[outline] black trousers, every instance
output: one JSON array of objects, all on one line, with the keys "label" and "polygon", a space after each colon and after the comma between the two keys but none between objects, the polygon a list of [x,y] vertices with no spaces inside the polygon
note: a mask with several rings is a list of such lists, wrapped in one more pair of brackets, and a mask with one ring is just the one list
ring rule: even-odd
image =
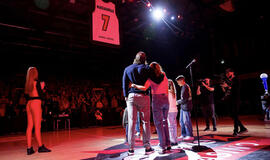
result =
[{"label": "black trousers", "polygon": [[232,99],[228,99],[227,101],[227,105],[225,106],[229,107],[231,112],[230,111],[230,116],[231,116],[234,122],[234,130],[232,131],[237,132],[239,131],[240,128],[240,130],[245,128],[241,121],[240,121],[238,117],[239,113],[239,106],[237,101]]},{"label": "black trousers", "polygon": [[206,128],[207,126],[209,129],[210,124],[209,123],[209,119],[213,120],[212,121],[213,128],[216,128],[216,122],[215,109],[215,105],[213,104],[202,104],[201,107],[202,105],[202,110],[205,120],[206,124]]}]

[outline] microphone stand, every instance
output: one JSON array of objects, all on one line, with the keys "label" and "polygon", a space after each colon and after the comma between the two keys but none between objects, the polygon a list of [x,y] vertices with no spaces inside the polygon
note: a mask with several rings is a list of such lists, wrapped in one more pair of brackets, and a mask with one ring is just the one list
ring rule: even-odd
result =
[{"label": "microphone stand", "polygon": [[[209,149],[207,146],[201,146],[200,143],[200,139],[198,125],[198,120],[197,115],[198,111],[198,107],[195,107],[195,117],[196,123],[197,137],[198,145],[196,145],[192,146],[192,151],[197,152],[199,152]],[[195,92],[193,92],[194,90],[193,78],[192,69],[192,64],[194,63],[190,63],[186,68],[189,68],[191,80],[191,88],[193,94]],[[193,99],[192,97],[192,101],[194,101]]]}]

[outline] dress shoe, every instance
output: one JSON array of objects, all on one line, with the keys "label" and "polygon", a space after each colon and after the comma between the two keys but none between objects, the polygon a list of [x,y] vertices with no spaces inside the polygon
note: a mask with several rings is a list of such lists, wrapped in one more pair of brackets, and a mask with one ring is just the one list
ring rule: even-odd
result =
[{"label": "dress shoe", "polygon": [[245,128],[241,128],[239,132],[237,133],[239,134],[241,134],[247,132],[249,131]]},{"label": "dress shoe", "polygon": [[235,137],[236,136],[238,136],[238,134],[235,130],[232,135]]}]

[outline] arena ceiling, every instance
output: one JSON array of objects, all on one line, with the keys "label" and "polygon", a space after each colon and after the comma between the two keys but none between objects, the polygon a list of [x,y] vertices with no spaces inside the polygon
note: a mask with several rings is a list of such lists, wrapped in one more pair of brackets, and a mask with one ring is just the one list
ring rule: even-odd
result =
[{"label": "arena ceiling", "polygon": [[[88,0],[0,0],[0,44],[3,51],[5,47],[7,52],[15,52],[22,51],[26,48],[26,54],[29,54],[29,48],[44,54],[45,60],[48,61],[52,58],[48,53],[53,52],[56,60],[72,62],[75,61],[86,61],[85,63],[93,64],[92,68],[102,66],[106,68],[106,63],[112,64],[124,58],[130,59],[131,55],[125,54],[127,51],[132,52],[132,58],[139,48],[147,47],[152,48],[158,45],[174,45],[180,42],[188,43],[195,40],[200,44],[202,38],[220,35],[235,35],[240,36],[248,34],[263,34],[267,29],[266,23],[267,19],[266,14],[267,9],[264,1],[244,0],[154,0],[150,1],[152,5],[163,5],[171,15],[181,15],[181,18],[171,22],[175,27],[169,27],[164,23],[158,23],[153,21],[149,14],[149,8],[146,7],[145,0],[111,0],[117,5],[117,9],[120,25],[121,40],[122,44],[120,49],[100,46],[91,43],[89,39],[90,25],[89,19],[94,1]],[[129,63],[122,63],[123,67]],[[74,57],[74,55],[80,55],[80,57]],[[183,60],[188,61],[189,57]],[[87,54],[87,58],[83,57]],[[180,63],[176,60],[175,63]]]}]

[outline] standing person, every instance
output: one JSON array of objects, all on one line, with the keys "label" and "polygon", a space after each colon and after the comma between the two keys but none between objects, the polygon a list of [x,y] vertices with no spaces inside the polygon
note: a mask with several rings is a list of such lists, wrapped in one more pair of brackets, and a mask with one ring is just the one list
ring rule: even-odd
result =
[{"label": "standing person", "polygon": [[[2,96],[0,91],[0,129],[1,127],[0,131],[0,135],[6,132],[7,132],[9,124],[4,122],[8,122],[7,121],[6,117],[7,119],[6,111],[8,108],[9,102],[9,98],[8,100],[7,96],[3,95]],[[2,88],[1,85],[0,87]]]},{"label": "standing person", "polygon": [[144,91],[129,87],[130,82],[131,83],[136,83],[134,84],[144,85],[147,80],[150,76],[151,75],[150,68],[147,64],[146,61],[146,54],[143,52],[138,52],[134,60],[133,64],[125,68],[122,81],[123,93],[123,94],[125,98],[128,110],[128,126],[129,124],[128,133],[128,138],[129,148],[128,152],[129,156],[134,154],[135,140],[135,124],[137,120],[137,112],[141,113],[140,114],[140,116],[143,126],[143,146],[144,144],[146,154],[155,151],[151,148],[150,141],[150,97],[147,91]]},{"label": "standing person", "polygon": [[44,152],[51,152],[51,150],[47,148],[42,144],[41,133],[42,110],[41,105],[41,99],[43,94],[43,90],[45,85],[44,82],[40,82],[38,79],[38,72],[37,68],[33,67],[30,67],[27,72],[25,87],[25,93],[27,97],[27,103],[26,107],[27,117],[27,121],[28,121],[26,134],[27,142],[27,155],[31,155],[35,152],[33,149],[31,141],[32,137],[32,130],[34,126],[35,128],[35,133],[36,139],[38,143],[38,151],[39,153]]},{"label": "standing person", "polygon": [[152,80],[150,79],[147,80],[144,86],[139,85],[135,84],[131,84],[131,87],[134,87],[135,89],[146,90],[150,87],[151,87],[152,97],[152,104],[153,120],[156,127],[157,132],[160,143],[161,150],[159,153],[163,154],[167,152],[166,151],[171,149],[169,132],[168,127],[168,120],[167,122],[169,108],[168,93],[168,80],[160,65],[156,62],[152,62],[150,65],[151,69],[152,67],[156,78]]},{"label": "standing person", "polygon": [[268,93],[265,93],[265,94],[261,96],[261,100],[262,108],[264,112],[265,116],[264,117],[264,121],[269,121],[270,119],[270,98]]},{"label": "standing person", "polygon": [[197,91],[197,95],[200,95],[200,102],[202,109],[203,114],[205,118],[206,126],[207,127],[203,130],[206,131],[207,131],[210,129],[209,124],[209,120],[211,117],[213,127],[213,131],[216,131],[216,121],[215,112],[214,97],[213,92],[214,94],[214,87],[212,87],[210,83],[210,79],[208,78],[204,78],[200,83],[202,84],[198,85]]},{"label": "standing person", "polygon": [[238,117],[239,107],[239,85],[239,81],[236,76],[234,71],[230,68],[229,68],[227,69],[226,70],[226,78],[221,86],[225,94],[225,97],[223,98],[227,106],[227,107],[231,109],[231,116],[234,122],[234,125],[233,136],[237,136],[237,135],[248,131],[241,122]]},{"label": "standing person", "polygon": [[181,136],[179,137],[183,140],[190,141],[194,139],[193,134],[193,132],[191,120],[191,111],[193,106],[192,103],[192,95],[191,90],[189,86],[185,81],[185,77],[183,75],[179,75],[176,79],[176,80],[178,84],[181,88],[181,93],[180,98],[181,99],[176,101],[176,104],[181,106],[180,115],[180,116]]},{"label": "standing person", "polygon": [[178,145],[177,138],[177,121],[176,119],[178,111],[176,104],[176,89],[174,83],[171,79],[168,79],[169,90],[168,94],[169,104],[168,123],[169,133],[170,137],[170,141],[172,146]]}]

